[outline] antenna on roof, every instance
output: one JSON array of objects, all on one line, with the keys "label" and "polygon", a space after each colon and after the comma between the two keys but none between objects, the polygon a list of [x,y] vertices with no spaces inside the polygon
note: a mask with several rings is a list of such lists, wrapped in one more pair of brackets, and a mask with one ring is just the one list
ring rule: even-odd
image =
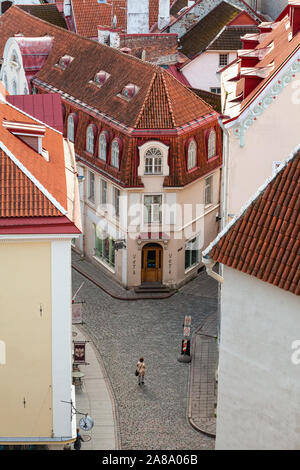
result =
[{"label": "antenna on roof", "polygon": [[118,16],[114,15],[112,25],[115,30],[117,27],[117,17]]}]

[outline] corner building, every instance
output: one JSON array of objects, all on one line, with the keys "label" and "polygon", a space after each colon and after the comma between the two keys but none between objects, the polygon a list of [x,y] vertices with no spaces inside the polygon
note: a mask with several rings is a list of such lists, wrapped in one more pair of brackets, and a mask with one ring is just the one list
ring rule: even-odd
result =
[{"label": "corner building", "polygon": [[[74,142],[80,185],[83,233],[74,247],[126,287],[135,287],[143,283],[156,282],[173,287],[179,286],[193,276],[200,267],[201,252],[218,233],[219,187],[222,158],[222,145],[217,113],[201,99],[179,82],[164,69],[52,25],[33,17],[16,7],[11,7],[2,18],[0,46],[3,52],[7,40],[15,43],[5,51],[15,51],[23,68],[22,49],[26,50],[26,61],[30,50],[34,58],[36,41],[29,40],[25,49],[26,38],[50,36],[51,43],[46,60],[34,76],[19,73],[20,80],[26,79],[29,90],[34,93],[60,93],[63,102],[64,132],[69,141]],[[22,94],[26,83],[17,83],[14,75],[14,85]],[[2,67],[1,77],[13,77]],[[4,53],[4,63],[9,67],[12,62]],[[6,83],[9,92],[10,83]]]}]

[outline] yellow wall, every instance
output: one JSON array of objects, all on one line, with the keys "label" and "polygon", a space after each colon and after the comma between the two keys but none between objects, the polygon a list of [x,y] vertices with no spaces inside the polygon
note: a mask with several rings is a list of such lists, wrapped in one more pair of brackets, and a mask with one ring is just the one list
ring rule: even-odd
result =
[{"label": "yellow wall", "polygon": [[[0,442],[2,437],[50,437],[52,430],[51,355],[51,242],[0,242],[0,339],[6,343],[6,365],[0,365]],[[42,305],[42,314],[40,314],[40,305]],[[23,401],[25,397],[26,403],[25,408]]]}]

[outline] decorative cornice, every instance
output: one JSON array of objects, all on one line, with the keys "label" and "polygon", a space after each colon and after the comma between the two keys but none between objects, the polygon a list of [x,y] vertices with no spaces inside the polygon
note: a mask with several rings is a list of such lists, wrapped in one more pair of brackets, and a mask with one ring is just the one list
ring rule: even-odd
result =
[{"label": "decorative cornice", "polygon": [[251,127],[254,123],[274,101],[276,97],[280,95],[284,88],[289,85],[298,72],[300,72],[300,58],[298,58],[291,66],[288,70],[284,72],[281,76],[277,77],[276,83],[267,91],[263,97],[261,97],[259,102],[255,104],[253,108],[247,113],[246,117],[233,127],[233,134],[240,139],[240,147],[244,147],[245,143],[245,134],[249,127]]}]

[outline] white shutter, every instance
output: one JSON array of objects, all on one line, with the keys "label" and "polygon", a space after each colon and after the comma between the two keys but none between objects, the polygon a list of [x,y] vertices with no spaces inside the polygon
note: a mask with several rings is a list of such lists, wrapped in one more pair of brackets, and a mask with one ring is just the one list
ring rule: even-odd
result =
[{"label": "white shutter", "polygon": [[165,224],[167,225],[171,225],[176,224],[176,206],[177,194],[175,193],[166,193],[165,196],[166,205],[165,210]]}]

